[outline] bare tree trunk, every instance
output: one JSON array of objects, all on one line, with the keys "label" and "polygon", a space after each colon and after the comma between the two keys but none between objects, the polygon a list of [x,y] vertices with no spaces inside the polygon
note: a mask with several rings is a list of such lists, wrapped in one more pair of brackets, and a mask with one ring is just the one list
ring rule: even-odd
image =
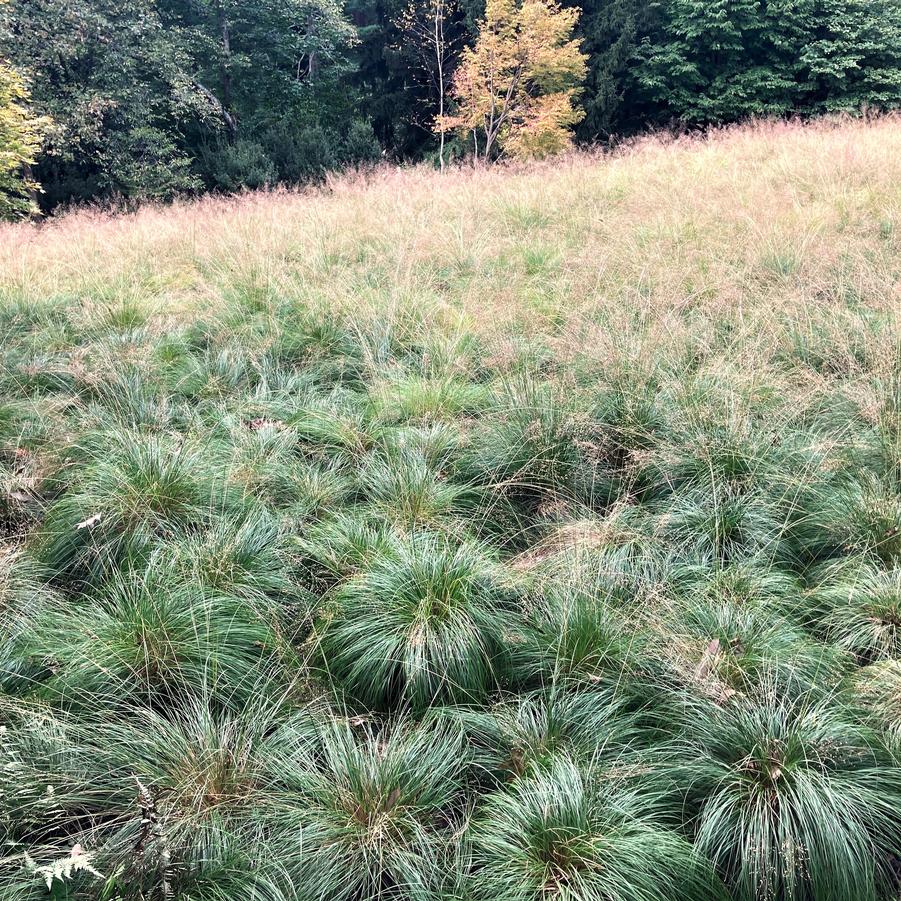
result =
[{"label": "bare tree trunk", "polygon": [[31,163],[25,162],[22,167],[26,187],[27,195],[31,204],[31,209],[30,216],[38,216],[42,215],[39,207],[39,194]]},{"label": "bare tree trunk", "polygon": [[230,134],[234,137],[237,133],[237,122],[231,113],[223,107],[222,103],[216,95],[202,84],[195,81],[193,86],[204,95],[222,117],[225,122]]},{"label": "bare tree trunk", "polygon": [[444,97],[445,93],[444,82],[444,60],[445,54],[444,31],[444,0],[435,0],[435,12],[434,35],[438,81],[439,99],[439,117],[441,122],[440,133],[440,146],[439,153],[440,169],[443,173],[445,166],[444,159],[445,137],[444,112]]},{"label": "bare tree trunk", "polygon": [[501,128],[510,114],[521,73],[521,69],[517,68],[512,77],[499,113],[498,113],[493,90],[493,75],[490,81],[492,91],[490,118],[486,130],[486,137],[485,158],[488,162],[489,151],[499,136]]},{"label": "bare tree trunk", "polygon": [[[307,75],[310,82],[312,83],[317,75],[319,66],[317,57],[315,51],[311,49],[309,54],[308,69]],[[307,35],[310,39],[315,36],[317,32],[317,25],[315,19],[311,18],[307,31]]]},{"label": "bare tree trunk", "polygon": [[486,139],[484,151],[484,159],[487,164],[489,161],[489,155],[493,139],[493,132],[495,120],[496,104],[496,100],[494,82],[494,74],[495,70],[493,53],[489,58],[489,71],[488,86],[491,99],[490,108],[485,127],[486,133]]}]

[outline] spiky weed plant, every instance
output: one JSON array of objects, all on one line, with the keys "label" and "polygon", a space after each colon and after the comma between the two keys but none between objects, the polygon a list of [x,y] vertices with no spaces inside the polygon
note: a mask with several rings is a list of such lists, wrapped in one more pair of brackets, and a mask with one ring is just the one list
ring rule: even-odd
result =
[{"label": "spiky weed plant", "polygon": [[766,609],[784,613],[802,592],[802,587],[796,573],[774,566],[768,557],[758,558],[750,557],[736,563],[711,568],[702,564],[681,562],[669,570],[669,582],[679,594],[714,604],[725,603],[739,608]]},{"label": "spiky weed plant", "polygon": [[228,482],[239,492],[274,507],[289,504],[297,499],[299,492],[298,466],[295,451],[298,439],[293,431],[280,422],[263,418],[246,420],[231,416],[222,418],[220,427],[225,429],[227,437],[221,449],[225,456],[224,461]]},{"label": "spiky weed plant", "polygon": [[294,537],[301,559],[300,564],[311,584],[331,587],[344,580],[361,574],[376,560],[391,554],[394,545],[395,537],[389,525],[383,521],[375,520],[360,516],[355,512],[343,512],[312,523],[302,534]]},{"label": "spiky weed plant", "polygon": [[195,349],[186,346],[181,354],[171,353],[164,371],[165,378],[172,393],[177,397],[197,403],[219,401],[231,395],[253,387],[256,381],[256,376],[246,350],[237,346]]},{"label": "spiky weed plant", "polygon": [[400,704],[422,709],[439,701],[479,702],[506,676],[505,636],[515,626],[517,614],[497,579],[491,563],[472,544],[455,544],[444,536],[424,533],[396,542],[391,552],[375,559],[367,569],[341,587],[323,613],[315,637],[323,671],[356,703],[385,710]]},{"label": "spiky weed plant", "polygon": [[897,485],[890,482],[865,479],[848,490],[843,499],[847,505],[846,524],[840,531],[845,546],[853,550],[872,554],[885,565],[892,566],[901,562],[901,498]]},{"label": "spiky weed plant", "polygon": [[95,420],[95,427],[104,427],[114,423],[124,429],[161,432],[172,425],[183,414],[178,404],[172,403],[160,384],[136,366],[130,366],[99,383],[93,390],[87,407],[83,415],[86,420]]},{"label": "spiky weed plant", "polygon": [[431,422],[426,424],[400,425],[380,435],[380,439],[385,452],[389,454],[394,452],[420,454],[428,465],[438,471],[457,477],[459,459],[466,441],[465,427],[461,427],[458,423]]},{"label": "spiky weed plant", "polygon": [[10,544],[0,544],[0,620],[4,625],[3,634],[5,638],[10,639],[20,632],[24,624],[32,620],[53,596],[47,585],[47,574],[34,559],[23,548]]},{"label": "spiky weed plant", "polygon": [[689,901],[724,897],[706,861],[695,853],[688,842],[662,825],[647,800],[561,756],[547,767],[537,769],[487,797],[476,814],[471,835],[473,863],[472,873],[473,891],[499,901],[538,901],[557,898],[569,901],[650,901],[654,899],[683,899]]},{"label": "spiky weed plant", "polygon": [[[63,464],[58,451],[50,440],[50,435],[60,428],[61,411],[52,401],[49,405],[40,402],[13,408],[0,406],[0,541],[23,541],[40,520],[45,497],[51,491],[56,475]],[[52,450],[46,446],[51,443]]]},{"label": "spiky weed plant", "polygon": [[812,700],[800,694],[789,698],[775,690],[747,699],[733,699],[725,706],[694,700],[685,705],[686,738],[684,778],[696,847],[713,861],[737,901],[754,901],[766,897],[831,901],[850,898],[873,899],[889,896],[897,876],[894,867],[901,834],[896,813],[901,799],[900,772],[874,730],[860,724],[832,699]]},{"label": "spiky weed plant", "polygon": [[678,494],[663,505],[655,527],[662,539],[669,544],[678,558],[702,561],[710,565],[724,565],[752,557],[765,555],[777,560],[784,555],[779,546],[784,530],[783,520],[766,496],[759,492],[747,493],[729,488],[710,494],[699,489]]},{"label": "spiky weed plant", "polygon": [[300,442],[301,449],[313,460],[325,459],[354,461],[371,449],[381,435],[382,427],[369,421],[366,414],[365,399],[345,390],[336,390],[327,395],[314,397],[293,414],[288,423],[294,430]]},{"label": "spiky weed plant", "polygon": [[[631,362],[623,370],[599,374],[606,377],[603,390],[591,398],[589,409],[598,426],[594,438],[594,452],[605,460],[621,494],[634,492],[641,493],[654,486],[642,480],[646,474],[646,455],[665,438],[668,429],[661,390],[662,373],[658,367],[638,368]],[[593,387],[597,376],[593,374],[590,383]]]},{"label": "spiky weed plant", "polygon": [[873,443],[875,462],[873,468],[890,484],[901,486],[901,372],[897,368],[889,377],[877,384],[881,398]]},{"label": "spiky weed plant", "polygon": [[890,479],[884,479],[864,469],[853,474],[843,473],[819,480],[806,492],[801,513],[791,531],[803,555],[815,561],[851,554],[866,555],[884,566],[893,567],[901,558],[901,498],[896,484]]},{"label": "spiky weed plant", "polygon": [[314,518],[327,509],[344,501],[354,488],[345,467],[328,459],[313,461],[302,459],[298,452],[298,432],[281,421],[263,417],[245,418],[228,415],[223,417],[219,428],[226,427],[220,451],[229,496],[256,500],[275,510],[283,510],[297,517]]},{"label": "spiky weed plant", "polygon": [[364,349],[352,322],[345,321],[332,310],[314,310],[294,304],[281,309],[281,318],[276,320],[276,330],[267,347],[266,356],[273,364],[289,370],[313,373],[316,383],[323,388],[335,387],[340,385],[353,387],[362,384],[366,371],[366,362]]},{"label": "spiky weed plant", "polygon": [[521,374],[504,386],[491,405],[491,416],[484,419],[472,436],[470,454],[463,464],[465,474],[475,483],[485,485],[504,495],[527,516],[533,516],[541,506],[574,499],[578,484],[589,480],[580,473],[580,451],[575,441],[577,426],[561,395],[529,375]]},{"label": "spiky weed plant", "polygon": [[651,494],[678,493],[694,489],[710,494],[729,493],[733,495],[782,489],[787,475],[804,475],[815,461],[798,438],[792,419],[793,412],[780,409],[775,396],[764,386],[726,364],[716,368],[678,367],[662,388],[657,404],[665,412],[667,427],[659,432],[660,440],[652,447],[645,465],[645,476],[652,479]]},{"label": "spiky weed plant", "polygon": [[451,421],[458,418],[472,416],[485,407],[488,395],[487,386],[464,381],[452,376],[432,377],[404,374],[374,385],[371,396],[373,404],[373,416],[380,421],[387,422],[427,423],[441,421]]},{"label": "spiky weed plant", "polygon": [[653,533],[646,511],[629,502],[618,502],[607,509],[602,516],[578,507],[560,518],[545,523],[545,532],[530,548],[513,560],[513,567],[527,573],[534,572],[538,578],[551,584],[555,582],[593,584],[634,592],[641,587],[656,584],[671,567],[670,553],[661,539]]}]

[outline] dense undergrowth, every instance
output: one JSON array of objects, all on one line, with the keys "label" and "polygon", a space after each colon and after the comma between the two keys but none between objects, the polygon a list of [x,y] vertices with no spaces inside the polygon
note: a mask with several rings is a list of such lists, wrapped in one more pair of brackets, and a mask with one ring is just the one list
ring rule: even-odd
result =
[{"label": "dense undergrowth", "polygon": [[767,300],[798,285],[777,259],[745,284],[745,304],[678,305],[667,329],[638,315],[618,332],[604,308],[494,332],[431,302],[345,310],[277,290],[237,292],[189,316],[160,317],[147,302],[94,303],[8,291],[0,313],[0,838],[0,898],[360,901],[371,899],[506,901],[701,901],[888,901],[901,881],[901,411],[895,240],[882,222],[856,236],[855,278],[842,268],[840,284],[877,285],[867,298],[816,280],[820,303],[779,307]]}]

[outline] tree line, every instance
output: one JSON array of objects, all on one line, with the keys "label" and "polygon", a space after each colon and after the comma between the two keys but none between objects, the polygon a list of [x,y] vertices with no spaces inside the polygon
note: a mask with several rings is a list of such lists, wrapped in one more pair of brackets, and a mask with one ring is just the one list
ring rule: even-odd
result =
[{"label": "tree line", "polygon": [[608,141],[656,127],[696,128],[759,116],[807,115],[901,106],[901,0],[581,0],[431,0],[0,0],[0,214],[19,214],[87,200],[165,200],[180,194],[317,180],[328,170],[380,160],[445,162],[462,156],[488,161],[507,156],[543,156],[577,142]]}]

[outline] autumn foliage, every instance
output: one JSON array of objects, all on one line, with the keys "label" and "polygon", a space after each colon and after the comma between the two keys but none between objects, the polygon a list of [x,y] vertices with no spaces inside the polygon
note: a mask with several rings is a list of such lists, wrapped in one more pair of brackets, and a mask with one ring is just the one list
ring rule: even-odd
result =
[{"label": "autumn foliage", "polygon": [[27,89],[16,71],[0,60],[0,217],[29,212],[33,206],[28,196],[35,187],[25,175],[26,167],[32,163],[40,146],[43,121],[32,116],[24,105],[28,99]]},{"label": "autumn foliage", "polygon": [[455,129],[472,141],[475,158],[490,160],[502,155],[523,158],[540,158],[559,152],[571,142],[570,128],[581,120],[583,113],[576,103],[580,86],[585,76],[587,59],[572,36],[579,14],[578,9],[562,9],[551,0],[489,0],[475,45],[465,50],[453,81],[452,93],[457,105],[456,114],[439,119],[438,128]]}]

